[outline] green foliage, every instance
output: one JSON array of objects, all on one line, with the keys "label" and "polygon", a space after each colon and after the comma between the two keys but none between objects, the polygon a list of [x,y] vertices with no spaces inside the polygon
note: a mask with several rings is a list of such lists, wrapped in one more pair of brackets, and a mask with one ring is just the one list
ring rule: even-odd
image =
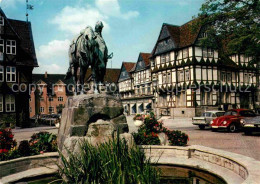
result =
[{"label": "green foliage", "polygon": [[19,145],[18,150],[19,155],[24,156],[29,156],[31,152],[30,146],[28,141],[26,140],[22,140],[24,141],[21,141]]},{"label": "green foliage", "polygon": [[189,139],[188,135],[178,130],[169,130],[165,128],[164,128],[163,132],[166,133],[167,137],[168,135],[168,138],[170,145],[179,146],[183,146],[187,145],[187,143]]},{"label": "green foliage", "polygon": [[202,5],[200,14],[198,15],[197,24],[193,25],[195,30],[199,24],[206,28],[207,37],[200,40],[202,46],[214,48],[214,45],[218,47],[219,50],[224,52],[228,54],[237,53],[244,53],[252,56],[259,57],[260,49],[259,40],[260,42],[260,29],[259,25],[260,5],[260,0],[206,0]]},{"label": "green foliage", "polygon": [[[160,134],[160,129],[162,128],[162,124],[158,122],[153,113],[151,113],[149,117],[148,115],[142,117],[144,124],[141,126],[139,128],[137,133],[132,133],[132,134],[137,145],[160,145],[160,141],[158,135],[159,132]],[[134,120],[138,118],[139,121],[140,117],[134,117]],[[137,114],[136,116],[138,116]]]},{"label": "green foliage", "polygon": [[0,116],[0,128],[5,128],[9,127],[14,128],[16,124],[16,118],[14,114],[3,114],[1,115]]},{"label": "green foliage", "polygon": [[16,141],[13,138],[13,134],[11,133],[11,129],[0,129],[0,161],[13,159],[25,156],[30,156],[44,153],[45,152],[53,152],[57,151],[57,136],[47,132],[40,132],[35,134],[34,133],[29,142],[26,140],[21,141],[17,149],[16,145]]},{"label": "green foliage", "polygon": [[73,154],[68,150],[67,150],[69,157],[67,160],[60,152],[62,163],[65,167],[60,167],[61,174],[67,179],[63,181],[63,183],[84,184],[96,184],[100,183],[109,184],[130,184],[137,183],[154,184],[159,183],[160,171],[150,165],[150,159],[146,158],[144,153],[136,146],[129,147],[126,140],[117,138],[104,143],[102,143],[96,146],[91,145],[88,141],[83,141],[80,145],[80,150],[78,154]]},{"label": "green foliage", "polygon": [[143,117],[144,124],[140,126],[137,132],[138,133],[132,133],[132,134],[137,145],[160,145],[160,141],[158,135],[160,133],[164,133],[167,135],[170,145],[175,146],[186,146],[189,139],[188,135],[177,130],[170,130],[163,126],[163,123],[160,121],[158,121],[153,113],[149,113],[151,114]]},{"label": "green foliage", "polygon": [[32,154],[39,154],[43,152],[53,152],[57,151],[57,136],[48,132],[38,132],[40,133],[33,134],[30,141],[29,140],[30,147],[31,145],[31,150]]}]

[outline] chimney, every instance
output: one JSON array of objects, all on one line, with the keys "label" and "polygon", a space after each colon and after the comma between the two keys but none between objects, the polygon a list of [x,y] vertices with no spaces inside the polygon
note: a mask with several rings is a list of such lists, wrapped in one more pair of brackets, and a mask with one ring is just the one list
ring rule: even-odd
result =
[{"label": "chimney", "polygon": [[45,75],[44,78],[46,79],[48,76],[47,71],[45,71]]}]

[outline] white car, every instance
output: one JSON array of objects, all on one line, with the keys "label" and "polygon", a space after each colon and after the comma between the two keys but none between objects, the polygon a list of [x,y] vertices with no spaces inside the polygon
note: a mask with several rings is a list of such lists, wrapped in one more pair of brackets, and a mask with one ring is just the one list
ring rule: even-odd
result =
[{"label": "white car", "polygon": [[211,121],[216,118],[224,115],[225,111],[207,111],[203,113],[202,114],[200,117],[193,117],[192,120],[192,124],[194,125],[198,125],[200,129],[205,129],[206,126],[209,126]]}]

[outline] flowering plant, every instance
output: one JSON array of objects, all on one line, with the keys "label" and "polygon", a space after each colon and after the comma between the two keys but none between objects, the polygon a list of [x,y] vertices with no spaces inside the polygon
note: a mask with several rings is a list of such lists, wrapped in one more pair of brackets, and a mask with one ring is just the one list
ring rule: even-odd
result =
[{"label": "flowering plant", "polygon": [[133,119],[134,120],[139,120],[143,121],[145,116],[146,115],[137,114],[136,115]]},{"label": "flowering plant", "polygon": [[57,136],[48,132],[38,132],[40,133],[33,134],[29,143],[31,150],[32,154],[38,154],[46,152],[52,152],[57,151]]},{"label": "flowering plant", "polygon": [[7,154],[11,149],[15,147],[17,143],[15,142],[17,141],[12,138],[14,137],[10,128],[6,129],[0,129],[0,160],[4,160],[7,155]]},{"label": "flowering plant", "polygon": [[[164,133],[167,135],[170,145],[179,146],[185,146],[189,140],[189,139],[188,135],[177,130],[170,130],[167,128],[163,126],[163,122],[157,120],[155,115],[151,112],[150,115],[143,116],[142,115],[144,124],[140,126],[137,133],[133,133],[134,141],[135,139],[136,144],[141,145],[158,145],[160,144],[160,140],[158,136],[159,133]],[[136,117],[138,116],[139,117],[137,114]]]}]

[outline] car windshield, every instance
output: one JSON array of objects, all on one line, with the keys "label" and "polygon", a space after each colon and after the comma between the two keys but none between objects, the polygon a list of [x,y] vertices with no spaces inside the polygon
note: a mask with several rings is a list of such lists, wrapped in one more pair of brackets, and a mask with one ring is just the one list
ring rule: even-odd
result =
[{"label": "car windshield", "polygon": [[254,117],[257,115],[252,111],[241,111],[240,114],[241,116],[248,117]]},{"label": "car windshield", "polygon": [[217,112],[216,115],[218,117],[222,116],[226,113],[222,112]]},{"label": "car windshield", "polygon": [[234,116],[238,115],[237,111],[229,111],[225,112],[224,116],[225,114],[225,116],[230,115],[234,115]]},{"label": "car windshield", "polygon": [[209,112],[205,112],[201,115],[204,117],[211,117],[211,114],[213,113]]}]

